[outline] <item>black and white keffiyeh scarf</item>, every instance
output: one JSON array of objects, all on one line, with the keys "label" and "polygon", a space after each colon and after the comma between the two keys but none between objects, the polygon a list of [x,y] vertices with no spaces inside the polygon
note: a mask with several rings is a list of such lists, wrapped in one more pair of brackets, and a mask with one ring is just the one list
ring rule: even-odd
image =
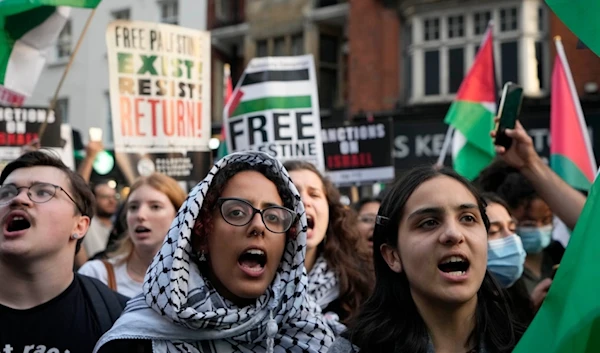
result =
[{"label": "black and white keffiyeh scarf", "polygon": [[325,309],[328,305],[339,297],[338,275],[329,267],[325,259],[322,255],[317,258],[313,267],[308,276],[308,292],[322,309]]},{"label": "black and white keffiyeh scarf", "polygon": [[[124,313],[109,332],[100,339],[95,350],[112,340],[137,338],[152,340],[153,352],[184,352],[211,353],[234,352],[325,352],[334,340],[333,333],[320,314],[320,309],[307,292],[308,280],[304,267],[307,221],[299,193],[280,162],[262,152],[243,152],[232,154],[218,161],[204,180],[193,189],[174,220],[161,249],[155,257],[146,274],[143,293],[129,302]],[[213,177],[226,165],[239,162],[268,165],[288,184],[295,197],[294,208],[299,216],[298,237],[288,240],[277,274],[266,292],[258,298],[255,305],[239,308],[225,299],[207,283],[205,278],[193,261],[194,256],[191,243],[192,230]]]}]

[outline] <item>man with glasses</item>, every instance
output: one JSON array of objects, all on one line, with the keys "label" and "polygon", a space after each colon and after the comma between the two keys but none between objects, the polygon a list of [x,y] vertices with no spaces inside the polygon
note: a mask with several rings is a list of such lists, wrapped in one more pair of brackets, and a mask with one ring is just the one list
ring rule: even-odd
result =
[{"label": "man with glasses", "polygon": [[[95,208],[96,212],[90,224],[89,229],[83,241],[83,246],[85,251],[86,259],[94,257],[98,253],[102,252],[106,249],[111,231],[113,227],[112,217],[116,213],[118,206],[118,195],[115,189],[111,187],[105,181],[91,186],[96,200]],[[84,265],[79,257],[77,266]]]},{"label": "man with glasses", "polygon": [[117,318],[125,303],[125,298],[113,292],[97,280],[73,274],[73,264],[75,255],[87,230],[94,211],[94,198],[87,184],[58,159],[44,152],[37,151],[27,153],[7,165],[0,175],[0,224],[2,228],[0,238],[0,351],[5,352],[91,352],[96,342]]}]

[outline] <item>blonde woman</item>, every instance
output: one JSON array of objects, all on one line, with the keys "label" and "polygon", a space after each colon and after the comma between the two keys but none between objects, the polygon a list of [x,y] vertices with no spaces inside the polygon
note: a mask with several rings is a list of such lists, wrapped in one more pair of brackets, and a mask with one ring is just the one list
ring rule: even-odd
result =
[{"label": "blonde woman", "polygon": [[126,236],[122,239],[116,251],[109,254],[108,260],[94,260],[86,263],[80,268],[79,273],[96,278],[124,296],[133,297],[142,292],[142,285],[146,271],[162,244],[178,209],[184,201],[187,195],[175,180],[163,174],[155,173],[147,177],[140,178],[132,187],[126,203],[126,221],[127,225]]}]

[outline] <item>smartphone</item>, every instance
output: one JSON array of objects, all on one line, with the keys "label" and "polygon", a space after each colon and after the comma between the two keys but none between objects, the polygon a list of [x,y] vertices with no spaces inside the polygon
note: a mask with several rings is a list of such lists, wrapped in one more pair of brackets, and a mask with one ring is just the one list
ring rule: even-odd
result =
[{"label": "smartphone", "polygon": [[505,134],[505,129],[514,129],[520,113],[523,96],[523,90],[521,86],[511,82],[507,82],[503,88],[501,99],[499,106],[498,113],[499,120],[496,126],[496,133],[495,144],[504,147],[508,150],[512,144],[512,139]]},{"label": "smartphone", "polygon": [[90,141],[102,141],[103,130],[100,128],[95,127],[91,127],[90,129],[89,127],[89,137]]}]

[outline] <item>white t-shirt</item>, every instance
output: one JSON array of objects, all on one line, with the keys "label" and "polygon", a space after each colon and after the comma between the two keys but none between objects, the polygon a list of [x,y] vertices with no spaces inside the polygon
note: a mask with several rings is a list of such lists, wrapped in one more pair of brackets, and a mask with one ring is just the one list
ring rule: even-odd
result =
[{"label": "white t-shirt", "polygon": [[86,251],[88,257],[92,257],[98,253],[105,250],[107,245],[111,230],[111,228],[104,225],[97,217],[93,217],[87,232],[83,240],[82,244]]},{"label": "white t-shirt", "polygon": [[[122,262],[117,265],[118,259],[109,259],[108,261],[113,265],[117,287],[115,291],[127,297],[132,298],[142,292],[143,283],[135,281],[130,277],[127,271],[127,262]],[[93,260],[85,263],[78,271],[80,274],[95,278],[108,285],[108,274],[104,263],[100,260]]]}]

